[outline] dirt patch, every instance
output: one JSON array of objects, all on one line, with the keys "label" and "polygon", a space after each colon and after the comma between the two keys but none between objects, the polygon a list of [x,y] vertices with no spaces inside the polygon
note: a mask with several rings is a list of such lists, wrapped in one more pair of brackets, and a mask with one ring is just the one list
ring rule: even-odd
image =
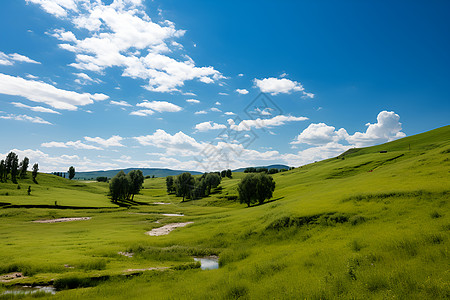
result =
[{"label": "dirt patch", "polygon": [[78,217],[74,218],[61,218],[57,219],[43,220],[36,220],[31,222],[38,223],[54,223],[65,222],[76,221],[85,220],[89,220],[92,218],[90,217]]},{"label": "dirt patch", "polygon": [[134,253],[130,252],[118,252],[119,255],[121,255],[131,258],[133,257]]},{"label": "dirt patch", "polygon": [[147,235],[153,236],[157,236],[166,235],[170,233],[173,230],[177,228],[186,226],[193,223],[194,222],[185,222],[183,223],[174,223],[168,224],[158,228],[156,228],[150,231],[146,232]]},{"label": "dirt patch", "polygon": [[15,272],[13,273],[6,274],[4,275],[0,275],[0,282],[8,282],[15,279],[28,278],[24,276],[23,273],[19,272]]},{"label": "dirt patch", "polygon": [[124,271],[126,272],[140,272],[152,270],[165,270],[169,268],[167,267],[149,267],[151,268],[135,269],[128,269]]}]

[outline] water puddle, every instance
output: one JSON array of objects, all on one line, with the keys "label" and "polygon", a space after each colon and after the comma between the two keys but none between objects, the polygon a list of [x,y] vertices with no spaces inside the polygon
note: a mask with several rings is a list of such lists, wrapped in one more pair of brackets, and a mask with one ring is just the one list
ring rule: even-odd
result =
[{"label": "water puddle", "polygon": [[201,265],[201,269],[203,270],[207,270],[218,269],[219,267],[219,258],[216,256],[209,256],[207,257],[194,257],[195,262],[196,261],[199,261]]},{"label": "water puddle", "polygon": [[48,294],[52,294],[52,295],[56,294],[56,289],[52,286],[34,286],[36,287],[28,286],[24,286],[20,287],[16,287],[12,289],[7,290],[0,294],[1,295],[28,295],[38,293],[38,292]]},{"label": "water puddle", "polygon": [[173,216],[171,217],[180,216],[178,217],[184,216],[184,214],[170,213],[163,213],[160,215],[166,216],[170,216],[168,217]]}]

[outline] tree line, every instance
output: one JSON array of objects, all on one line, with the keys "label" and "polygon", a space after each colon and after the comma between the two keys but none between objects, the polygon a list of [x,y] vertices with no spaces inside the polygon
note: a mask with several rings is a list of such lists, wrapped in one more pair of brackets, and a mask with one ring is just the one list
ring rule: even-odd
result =
[{"label": "tree line", "polygon": [[[9,177],[13,183],[17,184],[17,179],[23,179],[27,177],[27,171],[29,166],[30,160],[26,156],[19,164],[19,158],[17,154],[13,152],[10,152],[5,159],[0,161],[0,182],[7,182],[9,174]],[[39,168],[38,163],[35,163],[32,168],[32,176],[33,182],[37,183],[36,179],[38,172]]]},{"label": "tree line", "polygon": [[[188,171],[177,176],[166,176],[166,186],[168,194],[173,193],[178,197],[183,197],[182,202],[186,199],[191,199],[193,200],[205,197],[210,195],[212,190],[218,187],[221,182],[221,172],[205,173],[198,177],[192,176]],[[229,176],[231,179],[231,170],[229,170]],[[225,176],[227,176],[227,171],[224,172]]]},{"label": "tree line", "polygon": [[282,168],[282,169],[273,168],[269,169],[264,167],[258,168],[253,167],[249,167],[244,170],[244,173],[262,173],[271,174],[275,174],[279,172],[283,172],[288,170]]}]

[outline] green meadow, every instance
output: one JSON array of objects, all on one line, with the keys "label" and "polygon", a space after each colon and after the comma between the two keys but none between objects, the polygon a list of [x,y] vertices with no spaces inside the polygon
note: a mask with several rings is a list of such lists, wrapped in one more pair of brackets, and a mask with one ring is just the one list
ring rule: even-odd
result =
[{"label": "green meadow", "polygon": [[[145,179],[144,187],[132,202],[116,205],[107,197],[108,183],[74,181],[40,173],[36,184],[29,178],[19,180],[18,184],[0,182],[0,275],[21,272],[21,277],[0,283],[0,299],[44,298],[59,299],[368,299],[450,299],[450,249],[450,125],[432,131],[377,146],[350,150],[336,157],[272,175],[276,183],[273,198],[263,204],[248,207],[237,199],[237,184],[246,174],[234,173],[232,179],[226,177],[210,197],[180,203],[181,199],[166,193],[165,178]],[[17,285],[53,285],[57,290],[56,294],[2,294]],[[151,236],[144,234],[155,228],[177,222],[194,222],[163,236]],[[201,270],[193,257],[218,256],[220,268],[212,270]],[[55,223],[37,223],[32,221],[76,217],[91,217],[87,220]],[[129,258],[119,253],[133,253]],[[162,214],[177,214],[182,216],[166,216]],[[31,185],[31,195],[26,194]]]}]

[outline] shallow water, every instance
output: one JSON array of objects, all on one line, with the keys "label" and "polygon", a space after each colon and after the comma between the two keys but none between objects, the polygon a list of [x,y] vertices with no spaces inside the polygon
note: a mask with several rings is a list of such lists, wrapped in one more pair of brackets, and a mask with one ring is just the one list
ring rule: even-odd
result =
[{"label": "shallow water", "polygon": [[16,287],[12,289],[7,290],[0,294],[1,295],[9,295],[7,294],[17,295],[21,294],[22,295],[26,295],[35,293],[39,292],[43,292],[49,294],[54,294],[56,293],[56,289],[52,286],[37,286],[33,287],[29,286],[23,286],[21,287]]},{"label": "shallow water", "polygon": [[197,258],[197,257],[193,259],[196,261],[200,261],[202,271],[203,270],[219,269],[219,262],[217,257],[209,257]]}]

